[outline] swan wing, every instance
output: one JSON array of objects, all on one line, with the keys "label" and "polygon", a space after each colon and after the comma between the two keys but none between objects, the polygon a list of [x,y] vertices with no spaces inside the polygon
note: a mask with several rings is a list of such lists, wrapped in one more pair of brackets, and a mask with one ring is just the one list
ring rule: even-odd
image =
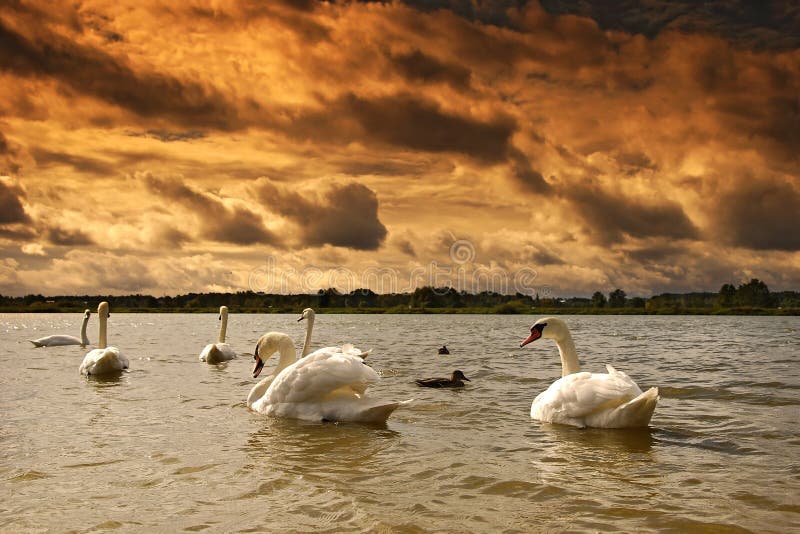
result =
[{"label": "swan wing", "polygon": [[319,352],[349,354],[364,359],[368,357],[372,351],[372,349],[365,351],[359,349],[351,344],[348,343],[341,346],[330,346],[321,348],[309,354],[306,358],[312,354]]},{"label": "swan wing", "polygon": [[129,367],[128,359],[115,347],[109,347],[102,349],[95,349],[87,353],[79,369],[80,374],[91,375],[107,374],[124,370]]},{"label": "swan wing", "polygon": [[230,360],[237,357],[236,353],[230,345],[226,343],[214,343],[206,345],[199,355],[199,360],[211,364],[215,364]]},{"label": "swan wing", "polygon": [[81,340],[75,336],[65,335],[52,335],[33,340],[29,340],[36,347],[64,346],[71,345],[81,345]]},{"label": "swan wing", "polygon": [[607,374],[597,374],[586,372],[575,373],[564,377],[556,381],[544,392],[535,399],[532,414],[538,406],[539,415],[543,416],[542,420],[558,422],[559,419],[582,419],[599,412],[613,409],[637,397],[642,393],[640,389],[626,374],[610,368],[611,372]]},{"label": "swan wing", "polygon": [[318,401],[340,395],[355,396],[363,394],[369,385],[379,380],[379,375],[360,358],[351,354],[320,349],[289,366],[280,372],[265,393],[265,399],[268,404],[283,403],[301,403]]}]

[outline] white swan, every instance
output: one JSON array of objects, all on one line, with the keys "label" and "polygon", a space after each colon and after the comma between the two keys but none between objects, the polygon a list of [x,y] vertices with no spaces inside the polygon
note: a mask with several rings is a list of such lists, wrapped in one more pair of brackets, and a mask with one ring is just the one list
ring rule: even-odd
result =
[{"label": "white swan", "polygon": [[87,326],[91,313],[90,309],[86,309],[84,313],[81,329],[81,337],[80,339],[74,336],[64,335],[53,335],[44,337],[34,340],[28,340],[36,347],[64,346],[69,345],[79,345],[83,347],[90,344],[86,332]]},{"label": "white swan", "polygon": [[220,329],[217,343],[208,344],[201,352],[199,356],[199,360],[211,364],[216,364],[236,358],[236,353],[232,347],[225,342],[226,336],[227,321],[228,315],[228,308],[225,306],[221,306],[219,311]]},{"label": "white swan", "polygon": [[[305,320],[307,320],[306,334],[301,354],[301,358],[307,356],[311,351],[311,337],[315,319],[315,311],[311,308],[307,308],[302,311],[301,316],[296,320],[299,322]],[[367,358],[371,352],[371,349],[363,352],[357,349],[350,344],[347,344],[342,347],[325,347],[317,350],[324,350],[332,352],[342,352],[346,349],[350,351],[350,353],[363,359]]]},{"label": "white swan", "polygon": [[530,336],[520,343],[522,347],[540,338],[554,339],[557,343],[562,363],[562,376],[536,397],[531,405],[531,418],[545,422],[566,424],[578,427],[613,428],[647,427],[659,399],[658,388],[654,387],[643,393],[633,380],[623,373],[607,365],[608,374],[599,374],[580,371],[580,366],[573,341],[566,324],[558,318],[548,317],[536,321],[530,330]]},{"label": "white swan", "polygon": [[[380,380],[378,374],[363,362],[362,352],[349,344],[339,347],[332,347],[320,349],[296,361],[294,344],[288,335],[271,331],[260,338],[255,348],[253,377],[258,377],[264,365],[264,361],[277,350],[280,359],[274,371],[253,387],[247,398],[247,405],[251,410],[267,415],[315,421],[338,421],[384,423],[395,409],[408,402],[388,402],[368,397],[365,393],[368,386]],[[307,330],[306,342],[311,337]]]},{"label": "white swan", "polygon": [[101,302],[98,306],[99,334],[98,335],[98,348],[94,349],[87,353],[79,369],[79,373],[89,376],[102,375],[120,372],[129,367],[129,360],[122,354],[117,347],[107,347],[107,321],[109,314],[109,307],[107,302]]}]

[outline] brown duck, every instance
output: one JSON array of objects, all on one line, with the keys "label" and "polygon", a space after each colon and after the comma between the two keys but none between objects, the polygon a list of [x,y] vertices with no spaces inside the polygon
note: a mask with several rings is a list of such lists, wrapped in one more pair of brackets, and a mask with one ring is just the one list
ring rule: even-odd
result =
[{"label": "brown duck", "polygon": [[459,370],[454,370],[450,378],[434,378],[418,379],[414,381],[421,387],[442,388],[457,388],[464,387],[464,381],[471,381]]}]

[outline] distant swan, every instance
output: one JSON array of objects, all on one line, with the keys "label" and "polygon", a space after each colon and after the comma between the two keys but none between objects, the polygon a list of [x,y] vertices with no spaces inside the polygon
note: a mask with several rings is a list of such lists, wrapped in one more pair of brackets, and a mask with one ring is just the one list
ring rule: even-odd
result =
[{"label": "distant swan", "polygon": [[658,388],[654,387],[643,393],[633,380],[625,374],[607,365],[608,374],[599,374],[580,371],[580,366],[573,341],[566,324],[558,318],[550,317],[537,320],[530,330],[530,336],[520,343],[522,347],[540,338],[554,339],[558,347],[562,364],[562,376],[536,397],[531,405],[531,417],[539,421],[564,424],[578,427],[615,428],[625,428],[646,427],[649,423],[659,398]]},{"label": "distant swan", "polygon": [[[279,361],[274,371],[253,387],[247,398],[247,405],[251,410],[267,415],[315,421],[339,421],[376,423],[385,422],[394,410],[406,402],[389,402],[371,398],[365,394],[367,387],[381,379],[377,373],[363,362],[364,353],[349,344],[339,347],[329,347],[318,350],[297,361],[294,345],[289,335],[271,331],[260,338],[255,348],[253,377],[258,377],[267,358],[275,352],[279,352]],[[307,332],[306,343],[310,339],[309,328]]]},{"label": "distant swan", "polygon": [[94,349],[87,353],[79,369],[79,373],[89,376],[101,375],[121,372],[129,367],[128,359],[123,355],[117,347],[107,347],[107,319],[109,315],[109,307],[107,302],[101,302],[98,306],[99,332],[98,339],[98,348]]},{"label": "distant swan", "polygon": [[87,326],[91,313],[90,309],[86,309],[84,313],[81,329],[81,337],[80,339],[74,336],[64,335],[53,335],[44,337],[34,340],[28,340],[36,347],[64,346],[69,345],[79,345],[83,347],[90,344],[86,332]]},{"label": "distant swan", "polygon": [[[311,308],[307,308],[302,311],[301,316],[296,320],[299,322],[305,320],[307,320],[306,334],[301,354],[301,358],[307,356],[311,351],[311,337],[315,319],[315,311]],[[367,358],[371,352],[371,349],[362,352],[354,348],[352,349],[358,352],[355,355],[363,359]],[[336,352],[340,352],[344,349],[342,347],[329,346],[319,350],[324,350]],[[344,347],[351,347],[353,346],[348,344]]]},{"label": "distant swan", "polygon": [[199,356],[199,360],[211,364],[216,364],[236,358],[236,352],[229,344],[225,344],[228,312],[227,306],[221,306],[219,311],[220,329],[217,343],[208,344],[201,352]]}]

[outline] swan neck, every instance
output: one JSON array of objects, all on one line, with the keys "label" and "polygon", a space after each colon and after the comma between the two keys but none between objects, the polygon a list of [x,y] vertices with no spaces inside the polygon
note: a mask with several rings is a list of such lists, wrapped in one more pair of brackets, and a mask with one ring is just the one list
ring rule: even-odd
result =
[{"label": "swan neck", "polygon": [[573,340],[568,331],[565,337],[556,341],[559,350],[562,366],[562,377],[572,374],[580,372],[580,365]]},{"label": "swan neck", "polygon": [[311,351],[311,342],[310,342],[315,318],[314,315],[310,315],[307,319],[307,323],[306,334],[302,350],[301,357],[307,356]]},{"label": "swan neck", "polygon": [[89,344],[89,342],[87,334],[87,327],[89,319],[89,317],[84,317],[82,324],[81,331],[81,346],[85,347],[85,346]]},{"label": "swan neck", "polygon": [[227,317],[227,313],[222,313],[221,316],[220,329],[218,339],[218,343],[225,343],[226,336],[227,322],[228,318]]},{"label": "swan neck", "polygon": [[99,314],[99,328],[98,343],[97,347],[104,350],[107,346],[107,316],[102,313]]},{"label": "swan neck", "polygon": [[272,381],[274,380],[275,374],[273,373],[260,381],[253,387],[248,395],[246,403],[248,407],[252,407],[253,403],[262,398]]},{"label": "swan neck", "polygon": [[279,346],[279,363],[271,374],[264,378],[253,387],[247,397],[247,406],[252,407],[253,403],[262,398],[277,375],[284,369],[296,361],[296,356],[294,346],[291,340],[287,337]]},{"label": "swan neck", "polygon": [[276,375],[281,371],[290,365],[296,362],[296,355],[294,345],[291,340],[287,338],[285,342],[280,344],[279,351],[279,361],[274,373]]}]

